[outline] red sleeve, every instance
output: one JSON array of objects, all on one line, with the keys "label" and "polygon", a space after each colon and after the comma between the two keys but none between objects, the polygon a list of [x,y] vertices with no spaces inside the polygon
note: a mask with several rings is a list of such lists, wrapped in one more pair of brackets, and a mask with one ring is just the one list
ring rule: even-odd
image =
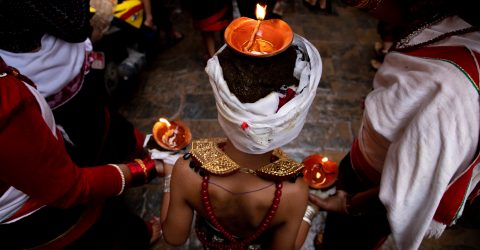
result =
[{"label": "red sleeve", "polygon": [[67,207],[77,204],[113,196],[121,190],[121,176],[113,166],[104,166],[88,168],[79,168],[73,163],[65,150],[62,140],[56,139],[42,117],[36,99],[24,85],[11,76],[0,78],[0,182],[15,187],[41,203],[59,207]]}]

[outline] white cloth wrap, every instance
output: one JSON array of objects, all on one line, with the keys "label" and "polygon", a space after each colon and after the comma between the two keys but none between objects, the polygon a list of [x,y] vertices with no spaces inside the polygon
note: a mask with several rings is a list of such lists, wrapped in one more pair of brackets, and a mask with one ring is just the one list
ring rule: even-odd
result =
[{"label": "white cloth wrap", "polygon": [[25,53],[14,53],[0,49],[0,55],[8,65],[19,69],[21,73],[31,79],[36,85],[39,92],[45,97],[53,95],[57,93],[61,90],[73,79],[79,74],[82,69],[84,63],[86,51],[92,51],[92,46],[90,40],[79,43],[69,43],[50,35],[46,34],[41,38],[41,47],[38,51]]},{"label": "white cloth wrap", "polygon": [[[231,93],[223,76],[223,72],[217,56],[213,56],[208,62],[206,69],[215,96],[218,113],[218,120],[226,135],[236,148],[246,153],[255,154],[261,154],[282,146],[288,143],[297,137],[303,127],[310,106],[314,99],[321,75],[322,65],[320,54],[314,46],[303,37],[295,34],[292,46],[296,47],[297,57],[293,76],[300,80],[297,90],[297,95],[283,106],[275,113],[278,106],[278,97],[274,93],[254,103],[241,103],[235,95]],[[249,125],[244,130],[241,126],[244,122]],[[225,47],[224,45],[217,53],[221,52]]]},{"label": "white cloth wrap", "polygon": [[[440,236],[446,226],[432,220],[441,198],[450,182],[464,171],[473,159],[479,139],[480,123],[480,100],[477,92],[462,71],[451,64],[440,60],[419,58],[398,53],[388,53],[374,80],[374,90],[366,98],[363,122],[359,132],[359,147],[368,162],[378,171],[382,173],[380,189],[380,199],[385,206],[393,237],[398,249],[418,249],[425,236]],[[460,36],[454,36],[434,45],[463,45],[480,52],[480,31]],[[457,18],[450,18],[422,32],[418,37],[428,40],[447,31],[452,27],[461,27],[466,23]],[[468,193],[480,180],[479,166],[476,166]],[[414,42],[422,42],[417,37]]]}]

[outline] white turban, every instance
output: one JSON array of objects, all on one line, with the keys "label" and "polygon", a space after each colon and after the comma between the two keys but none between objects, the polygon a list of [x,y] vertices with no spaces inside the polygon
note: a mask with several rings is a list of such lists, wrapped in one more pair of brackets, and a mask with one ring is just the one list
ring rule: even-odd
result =
[{"label": "white turban", "polygon": [[[261,154],[282,146],[288,143],[297,137],[303,127],[310,106],[314,99],[321,75],[322,69],[321,57],[316,48],[304,38],[295,34],[292,45],[296,49],[297,56],[294,71],[294,77],[300,80],[296,92],[296,96],[285,104],[277,111],[279,99],[279,93],[273,92],[265,97],[253,103],[241,103],[237,97],[231,93],[223,76],[223,72],[218,59],[216,55],[209,59],[206,69],[215,96],[218,113],[218,120],[226,135],[236,148],[243,152],[253,154]],[[225,49],[225,44],[217,53],[217,54]]]}]

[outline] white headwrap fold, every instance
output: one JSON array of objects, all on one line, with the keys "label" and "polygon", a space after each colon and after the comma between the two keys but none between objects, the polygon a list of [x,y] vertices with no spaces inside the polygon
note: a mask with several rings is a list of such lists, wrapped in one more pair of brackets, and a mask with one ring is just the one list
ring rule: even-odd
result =
[{"label": "white headwrap fold", "polygon": [[[299,79],[299,85],[296,90],[297,95],[275,112],[278,106],[278,96],[275,92],[253,103],[241,103],[235,95],[231,93],[226,82],[223,77],[223,72],[218,59],[216,55],[209,60],[205,70],[209,76],[216,101],[218,113],[218,120],[226,135],[236,148],[246,153],[255,154],[261,154],[282,146],[288,143],[297,137],[303,127],[310,106],[314,99],[322,70],[322,66],[320,54],[314,46],[304,38],[295,34],[292,46],[296,48],[297,55],[296,64],[294,70],[294,77]],[[225,44],[217,53],[223,51]]]}]

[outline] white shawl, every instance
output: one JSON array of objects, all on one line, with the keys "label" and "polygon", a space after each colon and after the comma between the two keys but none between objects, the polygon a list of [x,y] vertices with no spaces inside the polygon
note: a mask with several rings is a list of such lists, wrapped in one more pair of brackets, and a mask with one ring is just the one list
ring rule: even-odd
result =
[{"label": "white shawl", "polygon": [[[374,89],[366,99],[363,123],[359,133],[360,149],[369,163],[382,173],[380,192],[380,199],[386,207],[394,241],[399,249],[418,249],[424,236],[440,236],[446,226],[432,220],[441,198],[449,183],[465,169],[473,158],[479,140],[480,122],[480,100],[476,90],[461,71],[448,62],[409,56],[399,53],[389,53],[374,79]],[[411,42],[417,43],[443,33],[453,27],[461,27],[467,24],[457,17],[451,17],[424,31]],[[463,45],[480,52],[480,31],[464,35],[452,37],[434,45]],[[479,182],[480,172],[474,171],[471,186],[474,187]]]}]

